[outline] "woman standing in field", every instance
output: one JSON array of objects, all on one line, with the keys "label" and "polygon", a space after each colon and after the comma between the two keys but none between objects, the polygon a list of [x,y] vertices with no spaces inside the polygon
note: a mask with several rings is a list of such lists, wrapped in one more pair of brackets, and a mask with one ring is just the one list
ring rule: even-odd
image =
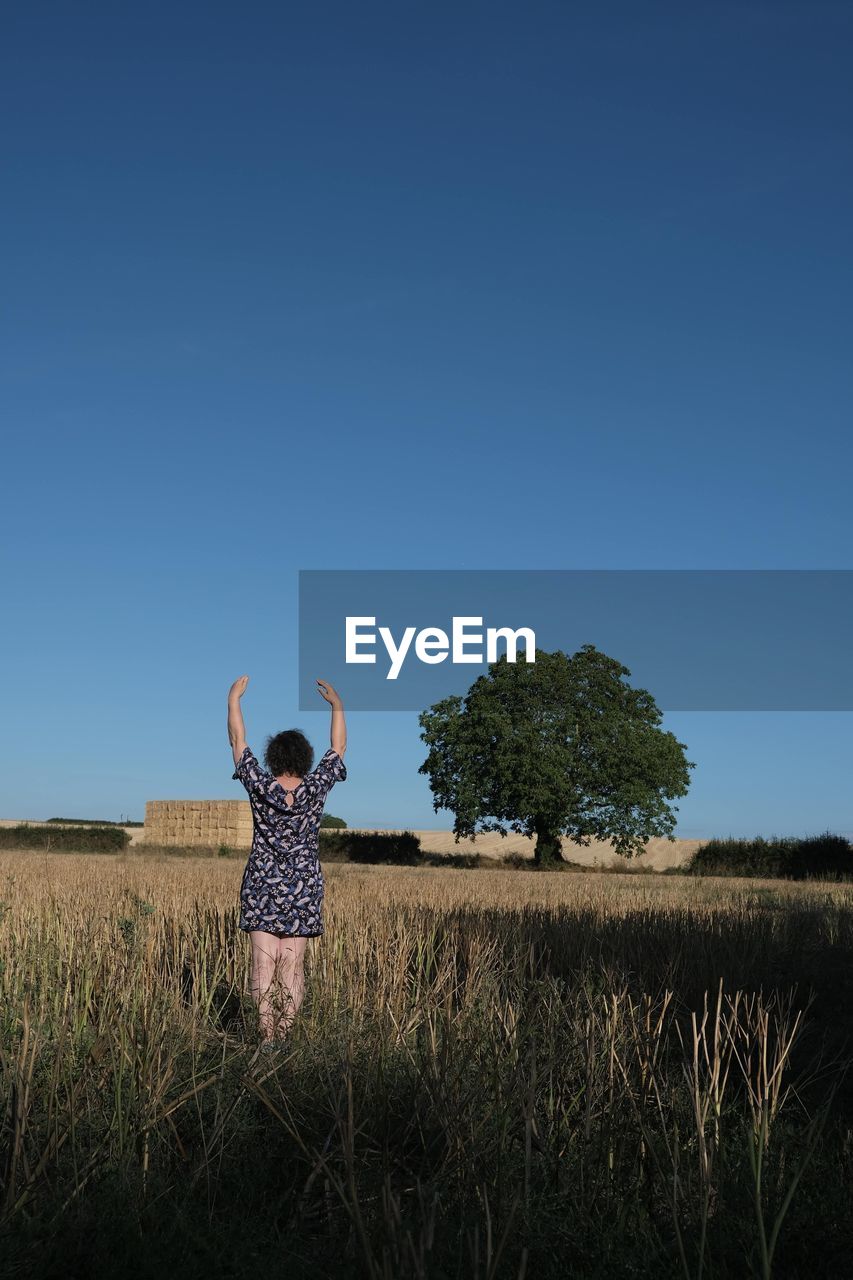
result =
[{"label": "woman standing in field", "polygon": [[[300,731],[291,728],[267,739],[264,755],[267,768],[262,767],[246,743],[241,701],[250,677],[243,675],[234,682],[228,694],[228,732],[236,768],[232,777],[240,781],[248,792],[253,816],[253,841],[240,889],[240,928],[249,933],[252,946],[251,994],[258,1006],[263,1050],[281,1045],[304,996],[303,958],[308,938],[322,935],[324,882],[319,860],[319,828],[327,795],[335,782],[345,780],[346,727],[342,701],[332,686],[318,679],[318,691],[331,707],[331,745],[313,770],[314,748]],[[277,1008],[276,994],[280,989],[284,1007]]]}]

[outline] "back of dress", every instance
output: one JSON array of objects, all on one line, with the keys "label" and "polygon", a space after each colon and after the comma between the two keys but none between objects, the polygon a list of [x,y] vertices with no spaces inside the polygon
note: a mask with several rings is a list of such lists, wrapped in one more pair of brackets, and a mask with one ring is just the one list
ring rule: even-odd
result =
[{"label": "back of dress", "polygon": [[346,780],[347,769],[340,755],[330,748],[296,788],[289,792],[259,762],[250,748],[246,745],[231,777],[243,783],[252,807],[256,842],[283,853],[295,851],[295,846],[311,844],[317,849],[320,823],[328,794],[335,782]]},{"label": "back of dress", "polygon": [[246,930],[261,930],[277,934],[315,936],[323,932],[321,913],[324,885],[319,860],[319,829],[326,798],[335,782],[347,779],[346,766],[338,753],[331,748],[293,791],[293,801],[271,773],[260,765],[250,748],[246,745],[232,776],[243,784],[249,796],[253,815],[253,842],[242,881],[240,927]]}]

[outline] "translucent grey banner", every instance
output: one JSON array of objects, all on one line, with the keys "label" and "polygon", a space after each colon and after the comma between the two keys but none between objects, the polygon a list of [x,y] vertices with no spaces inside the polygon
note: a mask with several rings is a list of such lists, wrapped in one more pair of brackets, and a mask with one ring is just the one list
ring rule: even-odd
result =
[{"label": "translucent grey banner", "polygon": [[629,684],[649,690],[663,711],[770,711],[853,710],[853,668],[850,657],[853,628],[853,570],[304,570],[299,573],[299,710],[317,710],[316,678],[328,680],[338,688],[348,709],[418,711],[451,694],[464,694],[476,677],[486,671],[489,658],[513,650],[519,663],[535,649],[572,653],[588,642],[630,669]]}]

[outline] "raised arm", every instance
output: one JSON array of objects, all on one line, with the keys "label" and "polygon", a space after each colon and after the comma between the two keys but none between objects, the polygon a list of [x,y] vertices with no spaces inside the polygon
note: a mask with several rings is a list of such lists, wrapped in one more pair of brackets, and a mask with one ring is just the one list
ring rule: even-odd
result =
[{"label": "raised arm", "polygon": [[317,680],[318,689],[321,695],[331,705],[331,747],[341,758],[345,754],[347,742],[345,716],[341,698],[334,688],[326,681]]},{"label": "raised arm", "polygon": [[241,700],[249,681],[249,677],[245,675],[238,678],[231,686],[228,696],[228,734],[232,749],[235,766],[239,761],[246,746],[245,730],[241,706]]}]

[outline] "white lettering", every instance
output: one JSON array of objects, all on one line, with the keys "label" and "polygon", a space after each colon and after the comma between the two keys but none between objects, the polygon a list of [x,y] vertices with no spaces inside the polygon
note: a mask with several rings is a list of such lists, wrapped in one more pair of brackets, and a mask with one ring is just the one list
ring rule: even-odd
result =
[{"label": "white lettering", "polygon": [[406,628],[400,646],[396,648],[390,628],[380,626],[379,633],[392,660],[392,665],[386,676],[387,679],[396,679],[399,673],[409,648],[416,629],[412,627]]},{"label": "white lettering", "polygon": [[359,625],[375,625],[376,617],[346,617],[346,663],[376,663],[376,654],[363,654],[357,652],[357,646],[361,644],[375,644],[375,634],[371,633],[365,636],[358,633]]},{"label": "white lettering", "polygon": [[[452,644],[445,629],[425,627],[418,632],[414,626],[406,627],[398,645],[389,627],[377,628],[390,660],[390,666],[385,679],[397,680],[413,642],[416,656],[422,663],[435,664],[445,661],[452,648],[452,663],[479,664],[484,663],[482,617],[454,616],[452,620]],[[535,633],[531,628],[489,627],[486,631],[486,662],[491,663],[498,661],[498,641],[506,643],[506,660],[515,664],[520,641],[524,646],[525,662],[535,663],[536,647]],[[375,630],[376,618],[365,616],[346,617],[345,636],[345,660],[347,664],[360,663],[376,664],[376,653],[360,651],[367,646],[376,646],[377,638]],[[479,652],[466,651],[469,646],[479,646]]]},{"label": "white lettering", "polygon": [[449,640],[446,632],[436,628],[427,628],[419,632],[416,638],[415,647],[416,655],[421,661],[431,664],[436,664],[445,660],[449,651]]},{"label": "white lettering", "polygon": [[[477,664],[483,662],[482,647],[482,633],[480,632],[475,635],[466,634],[466,625],[482,625],[483,617],[453,617],[453,663],[472,663]],[[478,654],[465,653],[465,644],[480,644],[481,649]]]},{"label": "white lettering", "polygon": [[535,663],[535,635],[532,629],[523,627],[516,630],[509,628],[489,628],[487,632],[487,661],[491,663],[497,661],[497,639],[503,637],[506,641],[506,656],[508,662],[515,663],[517,655],[517,638],[523,635],[525,643],[525,661],[529,663]]}]

